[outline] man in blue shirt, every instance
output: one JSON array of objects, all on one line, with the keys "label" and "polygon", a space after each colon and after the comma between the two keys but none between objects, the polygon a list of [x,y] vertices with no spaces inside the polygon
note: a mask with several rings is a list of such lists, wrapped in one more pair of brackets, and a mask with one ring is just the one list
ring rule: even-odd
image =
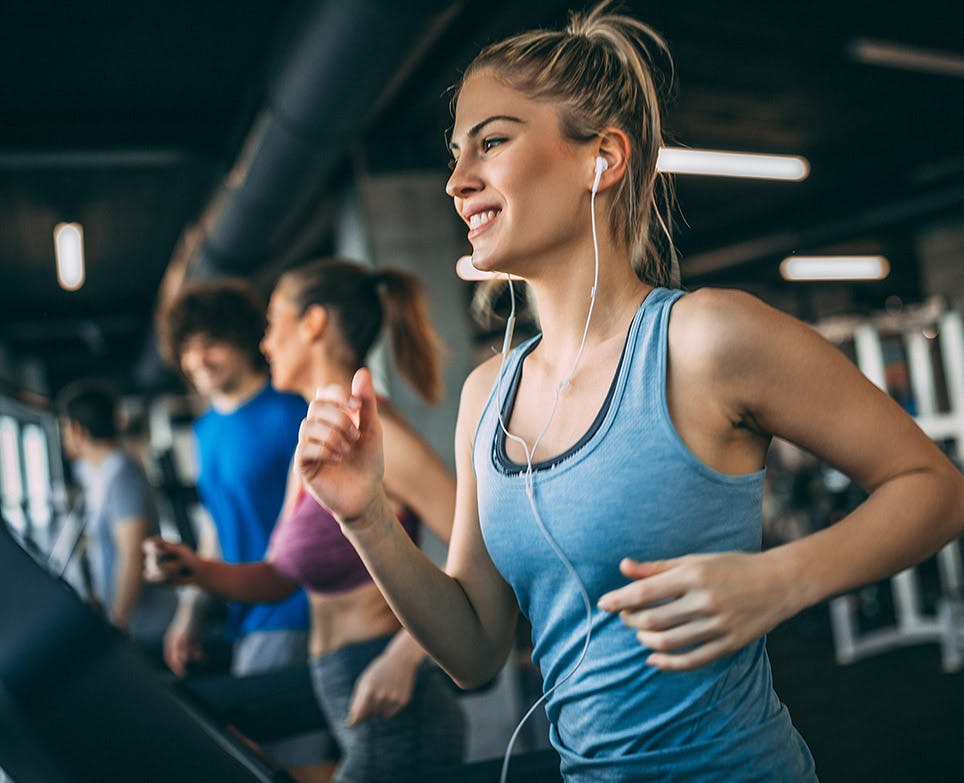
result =
[{"label": "man in blue shirt", "polygon": [[[258,347],[264,331],[265,310],[254,291],[242,281],[222,279],[187,284],[165,310],[160,325],[162,347],[166,357],[211,406],[194,424],[198,465],[197,488],[214,525],[203,525],[198,538],[198,553],[233,563],[263,561],[272,531],[281,511],[291,461],[306,406],[300,397],[278,392],[270,385],[266,363]],[[232,673],[241,676],[307,662],[309,613],[307,597],[300,591],[290,598],[273,604],[231,604],[227,629],[233,640]],[[200,640],[203,629],[203,597],[193,589],[182,590],[178,611],[165,636],[165,660],[176,674],[183,675],[189,662],[202,656]],[[291,768],[317,762],[318,747],[305,754],[303,742],[301,748],[265,748],[277,761]]]}]

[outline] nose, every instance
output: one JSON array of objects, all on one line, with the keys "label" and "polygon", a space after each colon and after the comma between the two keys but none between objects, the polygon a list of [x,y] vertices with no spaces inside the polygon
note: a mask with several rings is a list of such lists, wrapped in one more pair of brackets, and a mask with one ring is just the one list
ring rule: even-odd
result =
[{"label": "nose", "polygon": [[466,153],[459,157],[446,184],[445,191],[452,198],[463,198],[482,189],[482,183],[470,163],[471,156]]},{"label": "nose", "polygon": [[266,359],[270,359],[269,353],[268,342],[268,336],[266,333],[262,338],[259,343],[259,349],[261,353]]},{"label": "nose", "polygon": [[181,352],[180,361],[181,366],[185,371],[189,371],[203,362],[203,351],[197,346],[192,345],[184,347]]}]

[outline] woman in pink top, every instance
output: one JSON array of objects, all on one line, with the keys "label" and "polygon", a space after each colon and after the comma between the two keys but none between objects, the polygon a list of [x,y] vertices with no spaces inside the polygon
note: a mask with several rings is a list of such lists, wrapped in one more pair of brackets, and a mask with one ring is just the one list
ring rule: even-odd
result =
[{"label": "woman in pink top", "polygon": [[[341,783],[414,775],[461,761],[463,720],[453,693],[436,667],[424,664],[425,653],[404,630],[332,516],[307,493],[292,473],[280,518],[264,562],[235,565],[201,558],[183,545],[155,540],[158,564],[156,578],[172,584],[192,584],[234,601],[275,602],[304,586],[311,602],[310,654],[314,688],[333,739],[333,756],[340,759],[334,779]],[[329,258],[289,271],[281,279],[271,297],[262,349],[270,363],[273,386],[312,398],[318,388],[346,385],[365,360],[386,321],[399,371],[429,403],[440,399],[439,341],[428,320],[423,294],[417,280],[406,273],[391,269],[373,270],[348,262]],[[386,494],[405,529],[415,539],[420,519],[447,544],[451,533],[455,498],[454,480],[440,459],[389,405],[383,410]]]}]

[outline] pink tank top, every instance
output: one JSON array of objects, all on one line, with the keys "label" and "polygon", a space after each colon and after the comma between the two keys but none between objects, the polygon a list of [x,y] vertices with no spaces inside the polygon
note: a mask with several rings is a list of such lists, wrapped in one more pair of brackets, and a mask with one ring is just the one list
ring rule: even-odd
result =
[{"label": "pink tank top", "polygon": [[[289,513],[280,519],[271,536],[266,559],[284,576],[300,585],[310,592],[322,594],[334,594],[348,591],[372,581],[371,577],[351,543],[346,539],[334,517],[306,491],[302,489]],[[419,520],[412,512],[404,511],[398,518],[409,535],[416,542]]]}]

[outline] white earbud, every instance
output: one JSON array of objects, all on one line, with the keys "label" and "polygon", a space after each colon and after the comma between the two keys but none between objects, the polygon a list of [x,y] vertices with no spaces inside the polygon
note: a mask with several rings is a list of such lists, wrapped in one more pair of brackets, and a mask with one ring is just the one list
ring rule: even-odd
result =
[{"label": "white earbud", "polygon": [[592,192],[594,195],[597,191],[602,173],[608,168],[608,162],[601,156],[597,156],[595,159],[595,175]]}]

